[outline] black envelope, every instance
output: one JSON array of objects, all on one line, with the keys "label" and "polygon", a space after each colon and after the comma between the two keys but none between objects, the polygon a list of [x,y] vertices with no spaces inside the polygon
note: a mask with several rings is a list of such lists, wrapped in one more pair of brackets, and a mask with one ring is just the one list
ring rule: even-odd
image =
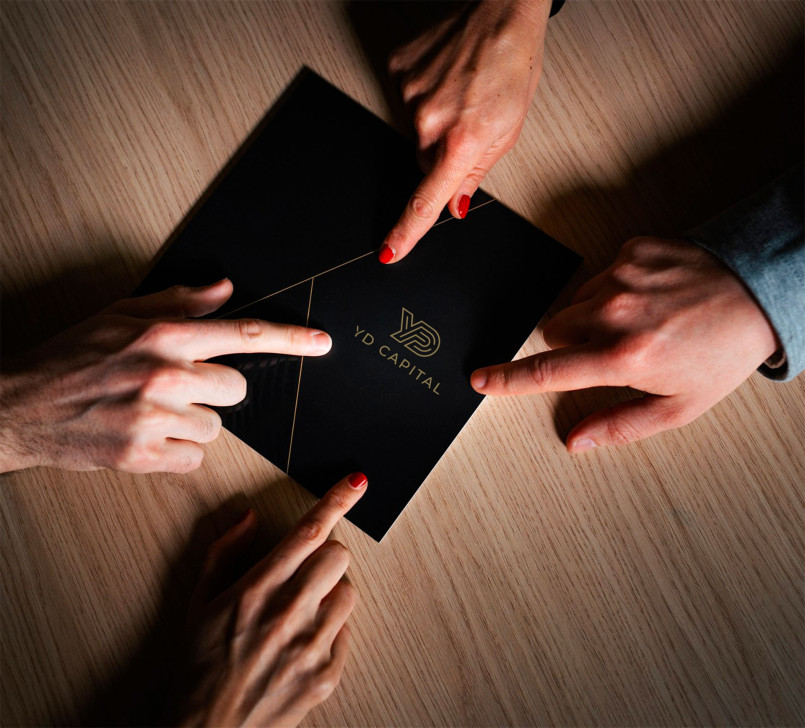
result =
[{"label": "black envelope", "polygon": [[330,333],[333,350],[322,358],[269,355],[232,355],[219,360],[239,369],[249,381],[247,398],[235,407],[219,410],[227,428],[319,497],[343,474],[362,470],[370,480],[368,492],[348,518],[374,538],[381,539],[483,399],[470,388],[469,375],[475,367],[511,360],[580,262],[580,258],[480,190],[474,195],[467,220],[454,220],[446,211],[416,249],[400,263],[386,266],[377,261],[377,249],[422,176],[415,163],[414,145],[320,77],[305,69],[263,121],[188,220],[138,291],[145,294],[178,283],[200,285],[228,276],[234,283],[234,296],[221,313],[227,317],[251,317],[314,326]]}]

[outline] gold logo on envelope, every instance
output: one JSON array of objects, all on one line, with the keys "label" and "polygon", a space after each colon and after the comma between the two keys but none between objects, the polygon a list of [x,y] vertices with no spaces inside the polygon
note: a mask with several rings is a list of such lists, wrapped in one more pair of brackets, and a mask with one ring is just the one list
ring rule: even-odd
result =
[{"label": "gold logo on envelope", "polygon": [[397,332],[390,334],[391,338],[404,346],[413,353],[421,357],[429,357],[436,353],[440,346],[440,336],[435,329],[424,321],[415,321],[413,313],[404,307],[402,307],[400,327]]}]

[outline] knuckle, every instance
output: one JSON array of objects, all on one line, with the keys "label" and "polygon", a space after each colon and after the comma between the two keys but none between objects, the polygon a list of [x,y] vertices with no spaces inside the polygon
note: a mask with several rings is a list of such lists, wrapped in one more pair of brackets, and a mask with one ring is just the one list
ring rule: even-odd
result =
[{"label": "knuckle", "polygon": [[626,241],[621,247],[621,253],[626,254],[631,254],[635,249],[651,239],[645,236],[636,236]]},{"label": "knuckle", "polygon": [[638,283],[645,278],[645,269],[640,266],[631,258],[627,258],[617,262],[613,265],[611,274],[613,279],[618,283],[625,286],[631,286]]},{"label": "knuckle", "polygon": [[170,313],[173,317],[183,318],[188,315],[188,310],[185,304],[185,300],[193,290],[189,287],[181,284],[177,284],[167,289],[166,294],[167,302]]},{"label": "knuckle", "polygon": [[303,328],[295,326],[289,326],[285,328],[285,335],[291,347],[292,347],[296,350],[304,348],[310,342],[307,331]]},{"label": "knuckle", "polygon": [[[438,128],[440,123],[440,115],[434,106],[429,103],[423,103],[415,110],[413,120],[414,126],[419,136],[428,138],[433,136]],[[403,85],[403,92],[407,104],[416,95],[419,89],[415,80],[409,79]]]},{"label": "knuckle", "polygon": [[170,364],[160,363],[154,365],[146,375],[144,381],[139,390],[140,398],[146,400],[151,400],[183,386],[188,376],[186,371],[180,366]]},{"label": "knuckle", "polygon": [[260,337],[263,331],[263,322],[257,319],[238,319],[235,323],[237,334],[243,342],[250,342],[259,337]]},{"label": "knuckle", "polygon": [[388,54],[387,61],[387,65],[389,72],[393,75],[397,74],[405,70],[410,64],[410,49],[406,43],[395,48]]},{"label": "knuckle", "polygon": [[311,697],[319,702],[323,702],[333,693],[339,682],[341,675],[340,670],[328,667],[314,677],[311,686]]},{"label": "knuckle", "polygon": [[655,425],[661,430],[677,428],[688,424],[696,417],[695,413],[688,408],[681,404],[674,404],[666,403],[662,410],[658,414],[655,418]]},{"label": "knuckle", "polygon": [[156,449],[139,436],[129,436],[127,440],[117,451],[112,459],[112,464],[115,469],[136,473],[152,470],[156,467],[157,455]]},{"label": "knuckle", "polygon": [[667,249],[666,243],[663,239],[652,236],[637,236],[624,243],[618,254],[618,258],[622,260],[638,261],[639,260],[649,260],[658,255],[662,255]]},{"label": "knuckle", "polygon": [[552,380],[552,367],[549,359],[541,356],[536,356],[530,360],[527,368],[527,372],[534,385],[541,389],[549,386]]},{"label": "knuckle", "polygon": [[176,323],[169,321],[156,320],[148,323],[139,338],[138,342],[141,347],[146,348],[159,347],[166,343],[176,339],[179,333],[179,329]]},{"label": "knuckle", "polygon": [[[147,328],[142,321],[127,316],[123,313],[116,313],[110,309],[97,317],[98,327],[90,331],[86,341],[88,345],[110,354],[117,354],[124,352],[135,351],[142,346],[142,340]],[[123,301],[121,307],[127,302]]]},{"label": "knuckle", "polygon": [[625,371],[638,372],[644,371],[654,357],[656,342],[656,335],[650,331],[633,332],[616,343],[612,351],[612,355],[617,366]]},{"label": "knuckle", "polygon": [[324,533],[324,524],[314,518],[309,518],[300,523],[297,527],[296,536],[298,540],[305,544],[311,545],[317,543],[322,537]]},{"label": "knuckle", "polygon": [[296,662],[299,668],[305,672],[315,671],[320,667],[324,658],[323,652],[314,635],[307,641],[299,645],[296,657]]},{"label": "knuckle", "polygon": [[448,156],[459,159],[464,159],[474,155],[480,143],[479,137],[475,131],[464,126],[457,127],[448,134],[446,140],[446,151]]},{"label": "knuckle", "polygon": [[357,602],[358,594],[356,589],[349,581],[341,581],[338,586],[339,592],[339,597],[345,604],[350,612],[351,612]]},{"label": "knuckle", "polygon": [[130,472],[136,472],[136,467],[140,459],[138,454],[130,445],[124,447],[116,452],[111,459],[111,466],[115,469]]},{"label": "knuckle", "polygon": [[162,408],[151,403],[147,395],[148,385],[146,384],[140,391],[140,396],[129,406],[128,418],[124,430],[124,434],[129,448],[141,447],[156,434],[162,434],[171,415]]},{"label": "knuckle", "polygon": [[331,491],[326,495],[327,505],[340,511],[344,511],[348,509],[350,504],[350,500],[343,491],[336,489]]},{"label": "knuckle", "polygon": [[616,445],[625,445],[640,439],[641,435],[631,423],[625,417],[619,416],[614,416],[609,421],[606,428],[608,441]]},{"label": "knuckle", "polygon": [[200,429],[200,441],[205,442],[210,442],[216,439],[218,436],[222,427],[222,420],[219,414],[213,410],[209,410],[209,413],[202,419]]},{"label": "knuckle", "polygon": [[345,570],[351,560],[351,552],[341,543],[334,540],[329,540],[320,548],[338,563]]},{"label": "knuckle", "polygon": [[[249,625],[260,611],[263,604],[263,600],[260,594],[252,587],[247,587],[242,590],[237,599],[235,610],[235,619],[238,631]],[[267,631],[272,634],[276,634],[284,623],[282,619],[273,619],[267,626]]]},{"label": "knuckle", "polygon": [[412,214],[417,218],[424,220],[429,220],[435,216],[435,203],[426,196],[421,193],[417,193],[409,200],[409,208]]},{"label": "knuckle", "polygon": [[604,318],[608,320],[621,320],[630,316],[635,312],[639,304],[637,295],[628,291],[620,291],[610,295],[601,305],[601,312]]},{"label": "knuckle", "polygon": [[548,346],[552,349],[555,348],[552,344],[557,342],[559,338],[560,326],[555,323],[555,318],[546,323],[543,329],[543,339]]},{"label": "knuckle", "polygon": [[[418,88],[411,80],[406,80],[401,83],[400,88],[401,97],[404,104],[407,105],[411,104],[418,94]],[[413,121],[415,129],[419,135],[421,135],[420,126],[417,119],[416,113],[415,111]]]}]

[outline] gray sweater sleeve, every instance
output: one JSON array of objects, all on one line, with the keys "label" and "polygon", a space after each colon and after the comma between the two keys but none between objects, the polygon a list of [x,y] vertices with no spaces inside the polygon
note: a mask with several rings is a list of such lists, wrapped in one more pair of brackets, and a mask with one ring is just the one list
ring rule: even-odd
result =
[{"label": "gray sweater sleeve", "polygon": [[805,368],[805,244],[803,228],[803,165],[798,165],[750,197],[713,219],[686,233],[685,238],[703,247],[718,257],[744,282],[764,311],[777,333],[783,348],[783,357],[773,357],[758,370],[769,378],[784,381],[792,379]]}]

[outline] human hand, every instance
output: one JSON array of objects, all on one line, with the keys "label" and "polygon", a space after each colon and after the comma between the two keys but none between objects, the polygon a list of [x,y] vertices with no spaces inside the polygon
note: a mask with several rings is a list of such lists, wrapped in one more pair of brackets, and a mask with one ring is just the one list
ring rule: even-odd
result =
[{"label": "human hand", "polygon": [[252,511],[211,546],[191,603],[187,628],[187,655],[170,708],[179,725],[206,726],[292,726],[298,724],[308,711],[329,697],[339,681],[346,659],[350,632],[345,623],[356,602],[354,589],[343,577],[350,559],[349,551],[339,542],[326,540],[331,530],[366,491],[367,478],[356,472],[335,485],[276,548],[230,587],[222,589],[221,584],[231,581],[231,571],[253,539],[257,522]]},{"label": "human hand", "polygon": [[402,99],[412,110],[418,141],[419,163],[426,175],[411,197],[400,219],[386,237],[379,254],[382,263],[395,262],[405,257],[438,218],[445,204],[456,218],[464,218],[469,208],[470,199],[489,170],[516,142],[538,83],[542,67],[544,39],[551,6],[550,0],[485,0],[473,3],[395,51],[389,61],[390,73],[401,78]]},{"label": "human hand", "polygon": [[203,405],[226,406],[242,401],[246,393],[246,380],[236,369],[203,361],[223,354],[265,352],[312,356],[324,354],[331,348],[330,336],[317,330],[250,319],[230,320],[191,320],[217,310],[232,294],[232,283],[226,279],[207,287],[191,288],[178,286],[159,293],[121,301],[36,348],[3,373],[0,392],[0,472],[39,465],[84,470],[106,467],[135,472],[167,471],[184,473],[199,466],[204,453],[199,444],[213,440],[221,429],[220,415]]},{"label": "human hand", "polygon": [[628,443],[691,422],[747,379],[780,346],[770,322],[741,281],[720,261],[704,249],[687,241],[642,237],[627,241],[611,267],[583,285],[570,305],[545,325],[544,340],[552,350],[507,364],[480,369],[472,374],[471,385],[482,394],[504,395],[576,390],[600,386],[628,386],[646,392],[645,396],[593,414],[574,427],[566,439],[569,451],[580,452],[596,446]]}]

